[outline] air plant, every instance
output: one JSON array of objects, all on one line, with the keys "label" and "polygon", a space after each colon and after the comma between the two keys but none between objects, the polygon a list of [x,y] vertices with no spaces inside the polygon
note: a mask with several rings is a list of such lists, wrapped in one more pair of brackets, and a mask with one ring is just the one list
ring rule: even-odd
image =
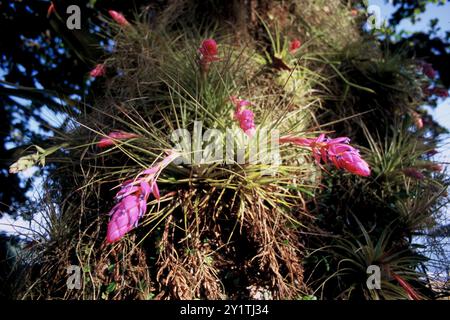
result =
[{"label": "air plant", "polygon": [[[384,299],[420,299],[419,295],[411,284],[407,283],[407,279],[419,280],[422,274],[416,269],[427,259],[417,252],[413,252],[405,245],[396,248],[392,240],[397,231],[391,226],[383,231],[378,238],[373,238],[359,220],[355,218],[362,236],[349,234],[344,238],[336,239],[335,243],[319,249],[312,254],[317,254],[323,251],[331,254],[327,257],[333,259],[334,267],[332,275],[324,275],[317,290],[329,290],[325,287],[332,281],[338,286],[330,289],[336,294],[336,298],[343,299],[350,299],[357,296],[375,300]],[[370,274],[368,270],[373,265],[380,272],[377,276],[378,286],[374,288],[367,284]]]},{"label": "air plant", "polygon": [[46,162],[46,158],[52,154],[69,145],[68,143],[62,143],[64,144],[54,146],[46,149],[44,149],[40,146],[34,145],[37,151],[35,153],[27,155],[21,157],[9,167],[9,172],[13,174],[24,171],[38,164],[44,166]]},{"label": "air plant", "polygon": [[278,24],[275,23],[274,30],[273,32],[269,26],[265,21],[261,19],[261,22],[270,40],[271,44],[271,52],[265,51],[265,55],[267,60],[271,66],[277,70],[283,70],[292,71],[292,65],[295,64],[297,58],[297,54],[303,43],[298,38],[290,39],[290,40],[285,37],[283,37],[279,29]]}]

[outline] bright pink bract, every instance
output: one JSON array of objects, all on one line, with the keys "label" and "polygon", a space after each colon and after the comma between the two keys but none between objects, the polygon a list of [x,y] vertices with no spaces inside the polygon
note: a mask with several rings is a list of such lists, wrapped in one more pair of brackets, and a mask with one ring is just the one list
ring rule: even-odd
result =
[{"label": "bright pink bract", "polygon": [[158,201],[160,197],[159,189],[156,181],[163,169],[179,156],[179,153],[171,150],[165,158],[156,164],[140,173],[135,180],[128,180],[123,183],[115,198],[118,202],[110,211],[111,218],[107,230],[107,235],[106,240],[111,243],[120,240],[124,235],[137,226],[140,218],[144,215],[147,210],[147,201],[151,192]]},{"label": "bright pink bract", "polygon": [[321,162],[326,163],[331,162],[339,169],[343,169],[351,173],[362,176],[369,176],[371,172],[369,166],[361,157],[358,150],[349,145],[350,139],[347,137],[340,137],[332,139],[326,137],[324,133],[315,138],[306,138],[291,136],[280,137],[280,143],[292,143],[301,146],[310,148],[317,163],[320,164]]},{"label": "bright pink bract", "polygon": [[238,99],[237,97],[233,96],[229,98],[235,106],[235,111],[234,115],[235,119],[239,122],[240,127],[244,132],[246,134],[251,138],[256,132],[256,127],[254,121],[254,114],[251,110],[245,109],[241,109],[252,104],[247,100]]},{"label": "bright pink bract", "polygon": [[120,239],[128,232],[132,229],[137,226],[139,220],[147,210],[147,200],[150,193],[150,187],[149,183],[145,181],[141,181],[139,186],[132,186],[131,182],[122,186],[122,188],[116,196],[116,200],[121,200],[110,210],[111,219],[108,225],[107,232],[107,241],[112,243]]},{"label": "bright pink bract", "polygon": [[118,12],[113,10],[109,10],[108,12],[112,19],[117,23],[122,26],[127,26],[130,24],[124,16],[124,15]]},{"label": "bright pink bract", "polygon": [[56,12],[56,10],[53,2],[51,1],[47,11],[47,18],[51,16],[51,14]]},{"label": "bright pink bract", "polygon": [[108,136],[101,139],[96,143],[99,148],[103,148],[115,145],[115,140],[125,140],[138,137],[138,135],[133,133],[129,133],[121,131],[114,131],[110,133],[109,132]]},{"label": "bright pink bract", "polygon": [[106,69],[104,64],[97,64],[94,69],[93,68],[90,72],[90,76],[96,78],[94,77],[99,77],[104,75],[106,73]]},{"label": "bright pink bract", "polygon": [[202,72],[206,73],[209,69],[211,63],[219,60],[218,56],[218,47],[216,41],[213,39],[207,39],[203,40],[201,45],[198,51],[200,54],[200,59],[199,61]]},{"label": "bright pink bract", "polygon": [[289,51],[292,55],[293,54],[299,49],[301,45],[301,41],[298,39],[294,39],[290,42],[289,47]]}]

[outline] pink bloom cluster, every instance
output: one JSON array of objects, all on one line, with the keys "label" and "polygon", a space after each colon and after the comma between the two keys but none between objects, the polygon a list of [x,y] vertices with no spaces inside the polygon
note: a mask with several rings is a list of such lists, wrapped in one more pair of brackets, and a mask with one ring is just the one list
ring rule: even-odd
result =
[{"label": "pink bloom cluster", "polygon": [[369,166],[361,157],[358,150],[349,145],[350,139],[346,137],[341,137],[333,139],[327,138],[324,133],[315,138],[306,138],[287,136],[280,138],[280,143],[291,143],[310,148],[317,163],[320,164],[321,162],[326,163],[331,162],[339,169],[343,169],[351,173],[362,176],[369,176],[371,172]]},{"label": "pink bloom cluster", "polygon": [[103,148],[115,145],[115,140],[125,140],[138,137],[138,135],[121,131],[114,131],[110,133],[109,132],[108,136],[101,139],[96,143],[99,148]]},{"label": "pink bloom cluster", "polygon": [[301,41],[298,39],[294,39],[290,42],[289,47],[289,51],[291,54],[295,54],[300,47],[301,45]]},{"label": "pink bloom cluster", "polygon": [[111,218],[107,230],[107,241],[112,243],[120,239],[128,232],[132,229],[137,226],[139,220],[147,210],[147,200],[150,194],[151,188],[150,184],[144,180],[140,180],[138,185],[134,185],[132,181],[128,181],[123,184],[120,191],[116,194],[115,198],[118,202],[110,211]]},{"label": "pink bloom cluster", "polygon": [[90,72],[90,76],[96,78],[94,77],[99,77],[103,76],[106,72],[106,68],[104,64],[97,64]]},{"label": "pink bloom cluster", "polygon": [[240,127],[245,133],[247,136],[252,137],[256,133],[256,129],[254,121],[254,114],[251,110],[245,109],[242,109],[252,104],[247,100],[243,100],[233,96],[229,98],[235,106],[235,111],[234,115],[235,119],[239,122]]},{"label": "pink bloom cluster", "polygon": [[166,157],[160,162],[140,173],[135,180],[129,180],[124,182],[115,197],[118,202],[111,210],[109,214],[111,217],[107,230],[107,241],[111,243],[121,239],[124,235],[137,226],[139,219],[144,215],[147,210],[147,201],[151,192],[158,201],[160,198],[160,194],[157,182],[160,172],[179,156],[179,153],[171,150]]},{"label": "pink bloom cluster", "polygon": [[113,10],[109,10],[108,12],[112,19],[117,23],[122,26],[126,26],[130,25],[130,24],[124,16],[124,15],[118,12]]},{"label": "pink bloom cluster", "polygon": [[218,49],[216,41],[213,39],[205,39],[204,41],[203,39],[201,46],[198,50],[198,51],[200,55],[200,59],[199,61],[202,72],[206,73],[209,69],[210,64],[215,61],[219,61],[218,54]]}]

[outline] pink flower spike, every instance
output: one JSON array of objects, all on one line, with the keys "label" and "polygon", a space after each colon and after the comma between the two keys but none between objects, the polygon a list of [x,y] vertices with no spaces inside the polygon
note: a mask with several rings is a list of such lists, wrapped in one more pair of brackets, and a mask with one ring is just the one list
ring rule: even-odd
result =
[{"label": "pink flower spike", "polygon": [[56,10],[53,2],[51,1],[47,11],[47,18],[49,18],[51,14],[56,12]]},{"label": "pink flower spike", "polygon": [[254,123],[254,114],[251,110],[245,109],[243,110],[242,108],[252,104],[246,100],[242,100],[233,96],[229,99],[235,104],[235,110],[234,117],[239,123],[240,127],[244,132],[245,134],[251,138],[256,132],[256,127]]},{"label": "pink flower spike", "polygon": [[317,164],[332,162],[338,169],[343,169],[351,173],[363,176],[369,176],[371,172],[369,166],[361,157],[358,150],[349,145],[350,139],[347,137],[340,137],[332,139],[327,138],[324,133],[315,138],[305,138],[290,136],[285,136],[280,138],[280,143],[292,143],[301,146],[311,148],[312,153]]},{"label": "pink flower spike", "polygon": [[115,145],[115,141],[113,140],[125,140],[138,137],[138,135],[137,134],[129,133],[121,131],[114,131],[107,135],[109,136],[103,138],[99,141],[97,143],[98,147],[101,148],[109,147],[110,146]]},{"label": "pink flower spike", "polygon": [[[159,189],[156,182],[156,175],[160,173],[162,169],[170,163],[162,161],[155,166],[158,170],[154,171],[150,174],[140,178],[136,181],[132,180],[128,180],[123,183],[120,191],[116,195],[115,199],[119,201],[110,212],[111,218],[107,230],[107,241],[111,243],[121,239],[124,235],[137,226],[139,220],[145,213],[147,209],[147,201],[151,192],[156,199],[160,199]],[[171,159],[175,157],[175,154],[169,156]]]},{"label": "pink flower spike", "polygon": [[90,72],[90,76],[95,78],[98,77],[103,76],[106,72],[106,68],[104,64],[97,64]]},{"label": "pink flower spike", "polygon": [[122,237],[136,226],[140,218],[145,212],[147,208],[146,202],[148,196],[141,186],[136,192],[125,197],[117,204],[113,208],[110,213],[111,217],[107,230],[107,240],[110,244],[122,238]]},{"label": "pink flower spike", "polygon": [[218,53],[218,49],[216,41],[213,39],[204,39],[202,43],[200,48],[199,49],[200,54],[202,55],[202,59],[203,59],[210,62],[215,61],[219,58],[217,57]]},{"label": "pink flower spike", "polygon": [[124,16],[123,14],[113,10],[109,10],[108,12],[112,19],[117,23],[122,26],[126,26],[130,25],[130,24]]},{"label": "pink flower spike", "polygon": [[330,146],[328,156],[333,163],[337,168],[344,169],[349,172],[357,175],[364,176],[369,176],[371,172],[369,166],[360,156],[358,150],[349,145],[345,144],[337,144]]},{"label": "pink flower spike", "polygon": [[118,203],[111,209],[110,214],[111,218],[107,230],[107,235],[106,240],[110,243],[120,240],[123,236],[138,225],[139,220],[145,213],[147,209],[147,200],[151,193],[158,201],[160,198],[160,192],[156,181],[161,171],[180,155],[178,152],[170,150],[165,158],[150,168],[143,171],[133,180],[128,180],[122,183],[120,191],[116,194],[115,198]]},{"label": "pink flower spike", "polygon": [[203,39],[201,46],[198,50],[199,54],[200,52],[200,57],[199,62],[202,73],[205,74],[208,72],[210,64],[215,61],[221,60],[217,57],[218,53],[218,49],[216,41],[213,39],[205,39],[204,41]]},{"label": "pink flower spike", "polygon": [[301,45],[301,41],[298,39],[292,39],[289,45],[289,51],[291,54],[295,54],[297,52]]}]

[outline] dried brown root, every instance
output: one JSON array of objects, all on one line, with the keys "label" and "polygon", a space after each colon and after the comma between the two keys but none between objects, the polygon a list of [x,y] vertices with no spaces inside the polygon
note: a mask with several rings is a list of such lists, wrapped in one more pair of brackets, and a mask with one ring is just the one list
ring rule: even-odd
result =
[{"label": "dried brown root", "polygon": [[[273,293],[273,297],[279,299],[291,299],[296,298],[301,294],[305,292],[306,288],[303,282],[303,268],[301,263],[302,259],[300,250],[302,246],[295,228],[291,226],[287,217],[277,208],[269,208],[263,203],[264,199],[255,198],[253,202],[248,204],[249,209],[246,213],[244,227],[249,235],[253,244],[257,249],[257,253],[250,261],[259,271],[262,277],[268,281],[268,285],[271,289]],[[258,283],[254,283],[250,288],[258,287]]]},{"label": "dried brown root", "polygon": [[185,239],[180,242],[176,243],[176,226],[173,222],[173,218],[171,215],[166,222],[163,237],[161,241],[161,249],[158,261],[158,268],[157,279],[161,286],[161,293],[155,298],[162,299],[192,299],[196,298],[217,299],[224,299],[224,291],[219,278],[218,273],[214,267],[214,254],[207,243],[202,242],[198,233],[192,233],[189,241]]},{"label": "dried brown root", "polygon": [[122,241],[111,247],[104,242],[100,248],[100,255],[95,274],[95,285],[102,290],[102,286],[108,287],[101,298],[116,299],[147,299],[151,298],[153,289],[145,251],[141,248],[135,245],[133,241]]}]

